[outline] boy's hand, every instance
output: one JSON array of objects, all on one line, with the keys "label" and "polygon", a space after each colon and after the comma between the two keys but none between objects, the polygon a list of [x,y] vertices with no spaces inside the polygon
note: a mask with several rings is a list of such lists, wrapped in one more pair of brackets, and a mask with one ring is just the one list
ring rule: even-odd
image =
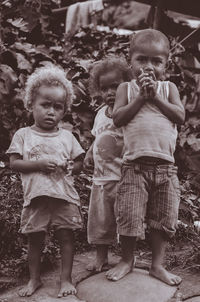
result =
[{"label": "boy's hand", "polygon": [[37,161],[38,169],[41,171],[45,173],[51,173],[55,171],[57,167],[57,163],[55,161],[51,160],[39,160]]},{"label": "boy's hand", "polygon": [[93,156],[86,156],[84,160],[83,165],[84,169],[87,169],[85,170],[93,168],[94,166]]},{"label": "boy's hand", "polygon": [[145,99],[148,98],[148,99],[151,98],[151,99],[155,97],[157,89],[157,83],[156,78],[153,72],[154,71],[143,71],[143,69],[141,69],[141,73],[138,77],[137,82],[140,88],[140,93]]}]

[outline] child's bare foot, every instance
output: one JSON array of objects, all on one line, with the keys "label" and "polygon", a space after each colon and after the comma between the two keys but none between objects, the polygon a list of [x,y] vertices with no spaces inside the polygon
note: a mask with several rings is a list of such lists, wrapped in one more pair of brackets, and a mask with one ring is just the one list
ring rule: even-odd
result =
[{"label": "child's bare foot", "polygon": [[99,263],[95,262],[97,263],[92,263],[87,266],[86,269],[89,271],[97,272],[97,273],[101,272],[106,271],[109,269],[110,269],[110,265],[107,263]]},{"label": "child's bare foot", "polygon": [[30,280],[27,285],[23,288],[19,290],[18,294],[20,295],[18,296],[24,297],[28,297],[32,295],[33,295],[34,292],[42,286],[42,282],[39,280]]},{"label": "child's bare foot", "polygon": [[163,267],[161,266],[157,266],[159,267],[151,267],[150,271],[149,272],[150,275],[168,284],[169,285],[176,285],[180,284],[182,280],[181,277],[180,277],[169,272]]},{"label": "child's bare foot", "polygon": [[60,290],[58,294],[58,298],[65,297],[69,295],[76,295],[77,291],[75,287],[74,288],[73,284],[68,281],[62,281],[61,283]]},{"label": "child's bare foot", "polygon": [[128,263],[121,260],[115,267],[109,270],[106,274],[107,279],[113,281],[117,281],[122,278],[130,272],[131,272],[133,268],[133,264],[132,262]]}]

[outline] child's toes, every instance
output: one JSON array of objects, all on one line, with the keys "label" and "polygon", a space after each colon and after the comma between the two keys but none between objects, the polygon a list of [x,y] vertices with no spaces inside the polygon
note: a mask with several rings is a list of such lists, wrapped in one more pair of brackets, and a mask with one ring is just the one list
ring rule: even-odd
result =
[{"label": "child's toes", "polygon": [[69,282],[63,282],[61,285],[60,290],[58,294],[58,298],[65,297],[69,295],[74,295],[78,292],[77,291],[73,285]]}]

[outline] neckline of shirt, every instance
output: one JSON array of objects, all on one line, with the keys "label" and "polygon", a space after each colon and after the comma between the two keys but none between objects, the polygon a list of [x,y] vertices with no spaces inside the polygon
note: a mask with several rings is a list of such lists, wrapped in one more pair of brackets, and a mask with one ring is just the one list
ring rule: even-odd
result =
[{"label": "neckline of shirt", "polygon": [[43,136],[48,137],[46,136],[50,137],[54,137],[59,135],[63,129],[59,128],[58,127],[58,131],[54,132],[40,132],[36,130],[31,128],[31,126],[28,127],[30,131],[31,131],[35,134],[39,136]]}]

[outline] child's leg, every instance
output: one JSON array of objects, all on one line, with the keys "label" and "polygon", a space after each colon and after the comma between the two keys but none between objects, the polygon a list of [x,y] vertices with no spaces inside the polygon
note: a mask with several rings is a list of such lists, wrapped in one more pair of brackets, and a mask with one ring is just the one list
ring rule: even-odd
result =
[{"label": "child's leg", "polygon": [[172,237],[175,234],[178,216],[178,212],[180,199],[180,192],[179,183],[177,175],[177,168],[172,165],[174,164],[169,164],[167,165],[161,165],[154,168],[154,179],[155,181],[153,190],[151,190],[151,197],[148,204],[148,222],[151,229],[152,258],[152,266],[150,270],[150,274],[166,283],[170,285],[176,285],[181,282],[181,278],[166,271],[163,264],[167,242],[167,239]]},{"label": "child's leg", "polygon": [[30,279],[28,283],[24,288],[19,291],[19,295],[23,297],[28,296],[30,296],[42,285],[40,277],[40,266],[41,254],[45,236],[45,232],[38,232],[36,233],[32,233],[28,234],[28,262],[30,275]]},{"label": "child's leg", "polygon": [[117,281],[122,278],[127,274],[132,271],[134,264],[134,252],[136,244],[136,237],[144,237],[144,219],[146,211],[146,205],[148,198],[148,193],[146,189],[147,185],[146,177],[144,177],[139,165],[137,164],[133,164],[129,166],[122,166],[122,175],[121,179],[119,183],[118,190],[116,197],[116,206],[115,210],[117,221],[118,228],[118,232],[120,235],[121,246],[122,252],[122,256],[121,260],[114,268],[109,270],[106,275],[109,280]]},{"label": "child's leg", "polygon": [[153,276],[170,285],[178,285],[182,280],[179,276],[169,273],[163,266],[163,264],[167,242],[164,238],[165,238],[163,232],[158,230],[152,229],[151,232],[152,255],[152,265],[149,273]]},{"label": "child's leg", "polygon": [[88,265],[86,269],[98,272],[108,269],[108,249],[109,245],[113,243],[116,237],[116,221],[114,213],[114,208],[116,193],[117,185],[117,181],[111,181],[104,185],[97,185],[93,184],[90,200],[88,219],[88,242],[96,245],[96,257],[95,262]]},{"label": "child's leg", "polygon": [[136,242],[136,238],[134,237],[124,236],[120,236],[121,241],[122,255],[121,261],[113,268],[109,270],[106,274],[106,275],[109,280],[116,281],[122,278],[127,274],[132,271],[134,263],[134,253]]},{"label": "child's leg", "polygon": [[64,296],[76,294],[76,290],[74,286],[72,284],[72,280],[71,276],[72,270],[74,251],[74,237],[73,232],[72,230],[64,229],[58,229],[56,233],[60,245],[61,257],[61,282],[60,289],[58,295],[58,297],[62,297]]},{"label": "child's leg", "polygon": [[96,258],[95,263],[90,264],[87,266],[87,270],[92,271],[100,272],[104,270],[108,269],[108,245],[98,244],[96,246]]}]

